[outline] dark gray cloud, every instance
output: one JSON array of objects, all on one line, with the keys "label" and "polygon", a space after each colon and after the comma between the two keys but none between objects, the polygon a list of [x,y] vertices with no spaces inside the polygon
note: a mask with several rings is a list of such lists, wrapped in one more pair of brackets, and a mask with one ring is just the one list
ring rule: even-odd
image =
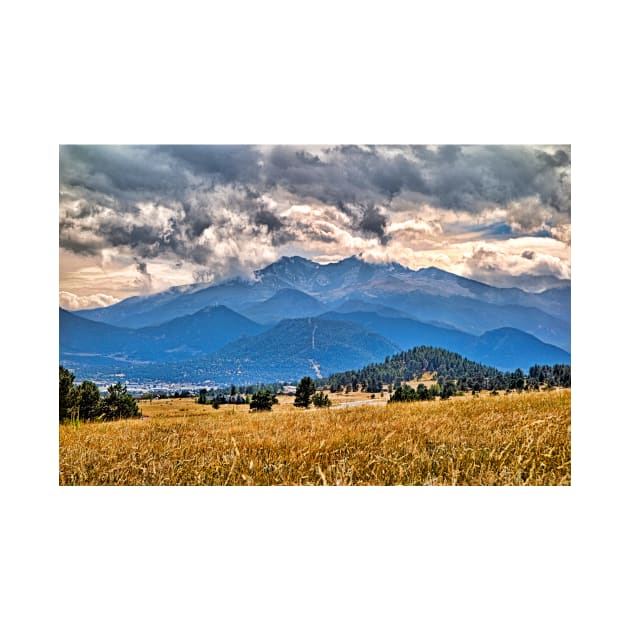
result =
[{"label": "dark gray cloud", "polygon": [[[265,238],[274,247],[309,238],[332,244],[337,237],[334,224],[358,236],[377,236],[383,244],[387,242],[386,228],[397,211],[426,205],[474,214],[496,207],[510,207],[510,226],[532,235],[570,221],[570,147],[488,146],[289,146],[259,146],[239,145],[217,146],[60,146],[60,246],[75,253],[96,254],[105,247],[127,248],[139,263],[166,255],[202,266],[222,256],[226,261],[238,256],[232,249],[225,253],[225,243],[234,241],[234,249],[251,239]],[[343,222],[327,216],[310,226],[306,218],[298,224],[285,220],[282,215],[291,205],[322,204],[336,209]],[[511,228],[501,225],[505,234]]]},{"label": "dark gray cloud", "polygon": [[283,222],[278,218],[276,214],[264,209],[260,209],[256,214],[254,218],[257,224],[267,226],[268,230],[271,232],[279,230],[284,226]]},{"label": "dark gray cloud", "polygon": [[362,230],[370,235],[377,235],[383,244],[387,241],[385,229],[387,223],[386,216],[377,208],[371,205],[366,208],[360,221],[359,226]]},{"label": "dark gray cloud", "polygon": [[260,177],[261,165],[261,153],[256,147],[244,145],[180,145],[172,146],[155,147],[156,151],[163,152],[197,175],[210,176],[212,181],[221,182],[237,182],[244,183],[257,181]]},{"label": "dark gray cloud", "polygon": [[148,270],[146,262],[136,259],[136,270],[140,276],[138,284],[138,288],[144,292],[150,292],[153,286],[153,281],[152,276]]},{"label": "dark gray cloud", "polygon": [[62,190],[70,188],[80,188],[95,195],[109,196],[121,206],[139,199],[177,193],[185,189],[189,184],[185,169],[166,151],[159,148],[140,146],[121,147],[105,145],[69,145],[60,147],[60,182]]},{"label": "dark gray cloud", "polygon": [[271,147],[235,146],[192,146],[155,147],[65,146],[60,147],[61,188],[82,188],[87,191],[115,196],[118,202],[181,196],[182,192],[199,189],[212,190],[217,186],[227,184],[244,187],[253,198],[281,187],[303,199],[314,199],[326,203],[382,203],[406,191],[423,194],[436,206],[473,212],[491,204],[504,204],[519,198],[538,195],[544,203],[553,202],[561,212],[570,212],[570,146],[546,151],[525,146],[441,146],[434,149],[423,147],[352,147],[307,148],[284,145]]},{"label": "dark gray cloud", "polygon": [[148,275],[147,267],[146,263],[138,260],[136,264],[138,272],[142,274],[143,275]]},{"label": "dark gray cloud", "polygon": [[[493,205],[503,205],[529,197],[539,197],[542,202],[551,205],[560,212],[570,213],[570,162],[566,161],[570,153],[561,149],[551,155],[541,150],[518,146],[483,146],[479,147],[458,147],[440,148],[434,157],[422,160],[428,172],[428,194],[440,207],[474,212]],[[556,157],[559,151],[564,157]]]}]

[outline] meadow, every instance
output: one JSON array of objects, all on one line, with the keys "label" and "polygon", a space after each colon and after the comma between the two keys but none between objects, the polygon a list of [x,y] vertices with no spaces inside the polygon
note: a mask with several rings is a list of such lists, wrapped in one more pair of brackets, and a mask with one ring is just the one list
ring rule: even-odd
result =
[{"label": "meadow", "polygon": [[142,419],[59,425],[59,485],[517,485],[571,485],[570,390],[456,397],[447,400],[319,409],[295,409],[291,397],[280,397],[281,403],[270,412],[250,412],[246,405],[224,405],[218,411],[189,399],[141,401]]}]

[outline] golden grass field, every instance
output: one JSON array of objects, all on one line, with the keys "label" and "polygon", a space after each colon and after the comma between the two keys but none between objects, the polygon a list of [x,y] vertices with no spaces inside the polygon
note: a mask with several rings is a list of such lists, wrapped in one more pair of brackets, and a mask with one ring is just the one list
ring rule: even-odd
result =
[{"label": "golden grass field", "polygon": [[436,401],[307,410],[293,408],[288,397],[271,412],[249,412],[247,405],[224,406],[218,410],[197,404],[191,399],[168,399],[141,403],[143,419],[59,426],[59,485],[506,485],[571,485],[570,390],[494,396],[460,397]]}]

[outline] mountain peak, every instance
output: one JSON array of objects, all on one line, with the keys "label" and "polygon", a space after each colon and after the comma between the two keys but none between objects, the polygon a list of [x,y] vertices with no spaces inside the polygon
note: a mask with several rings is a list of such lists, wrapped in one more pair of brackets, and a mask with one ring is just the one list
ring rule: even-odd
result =
[{"label": "mountain peak", "polygon": [[227,314],[225,313],[239,315],[238,313],[224,305],[219,304],[217,305],[210,305],[206,306],[195,313],[196,314],[202,314],[200,313],[209,314]]},{"label": "mountain peak", "polygon": [[359,255],[353,255],[339,261],[334,264],[341,265],[354,265],[358,264],[363,265],[370,265]]},{"label": "mountain peak", "polygon": [[283,256],[271,265],[278,263],[289,264],[306,264],[312,266],[317,264],[315,262],[300,256],[294,255],[296,256]]},{"label": "mountain peak", "polygon": [[425,267],[418,270],[418,272],[429,277],[440,277],[457,275],[446,271],[438,267],[432,265],[432,266]]}]

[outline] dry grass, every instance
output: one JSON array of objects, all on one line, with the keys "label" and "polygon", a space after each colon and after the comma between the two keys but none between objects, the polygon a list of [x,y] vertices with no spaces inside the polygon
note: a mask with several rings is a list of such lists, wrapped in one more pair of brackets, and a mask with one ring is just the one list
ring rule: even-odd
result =
[{"label": "dry grass", "polygon": [[[371,393],[359,391],[355,392],[349,392],[347,395],[345,392],[331,393],[327,390],[323,392],[328,395],[332,405],[336,405],[341,403],[345,403],[371,399],[372,395]],[[380,392],[374,394],[374,398],[377,399],[387,401],[389,398],[389,394],[385,391],[381,397]],[[290,402],[294,402],[292,398]]]},{"label": "dry grass", "polygon": [[382,406],[362,406],[344,409],[298,410],[288,405],[277,406],[272,413],[248,413],[246,406],[226,406],[216,411],[188,400],[167,400],[141,404],[145,419],[60,427],[60,485],[294,485],[298,484],[359,485],[570,485],[570,390],[551,392],[476,398],[469,397]]}]

